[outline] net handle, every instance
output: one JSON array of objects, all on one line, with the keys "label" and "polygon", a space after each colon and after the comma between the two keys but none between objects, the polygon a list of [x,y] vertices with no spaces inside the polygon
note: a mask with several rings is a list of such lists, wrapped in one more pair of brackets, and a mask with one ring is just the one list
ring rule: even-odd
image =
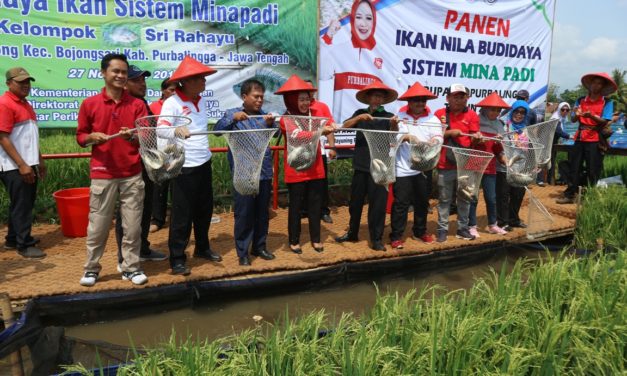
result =
[{"label": "net handle", "polygon": [[[503,140],[500,138],[484,136],[482,134],[481,138],[484,139],[494,140],[495,141],[500,142]],[[461,136],[473,137],[473,135],[471,134],[464,133],[460,133]]]},{"label": "net handle", "polygon": [[[107,136],[103,143],[115,138],[119,137],[123,135],[123,134],[119,132],[111,135],[107,135]],[[92,142],[85,144],[85,147],[91,146],[97,144],[96,142]],[[137,131],[137,128],[131,128],[127,130],[131,132],[132,133],[133,133]]]},{"label": "net handle", "polygon": [[[417,120],[410,120],[402,119],[398,121],[400,123],[416,125],[419,125],[425,127],[442,128],[442,129],[446,127],[446,125],[441,123],[439,124],[431,122],[421,122]],[[378,119],[380,118],[375,118]]]}]

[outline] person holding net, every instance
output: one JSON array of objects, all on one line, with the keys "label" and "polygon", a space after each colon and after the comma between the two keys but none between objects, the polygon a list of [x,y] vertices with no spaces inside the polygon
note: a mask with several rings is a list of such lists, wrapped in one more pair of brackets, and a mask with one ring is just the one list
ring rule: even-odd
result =
[{"label": "person holding net", "polygon": [[[444,142],[447,146],[462,148],[469,148],[481,140],[478,115],[466,105],[469,98],[469,91],[463,84],[452,84],[448,90],[446,107],[436,110],[435,115],[447,128],[444,134]],[[447,238],[451,203],[458,183],[457,164],[455,157],[451,149],[444,149],[440,155],[440,160],[438,164],[438,213],[437,242],[445,242]],[[468,225],[469,218],[470,202],[467,197],[456,195],[457,211],[457,227],[456,238],[473,241],[476,237],[470,233]],[[469,133],[473,136],[465,136]]]},{"label": "person holding net", "polygon": [[[185,250],[189,242],[193,225],[195,244],[194,257],[207,259],[216,262],[222,261],[222,257],[211,250],[208,235],[213,209],[213,201],[211,155],[207,135],[190,136],[190,132],[201,132],[207,130],[208,119],[206,99],[200,95],[206,88],[206,76],[216,73],[216,70],[206,66],[191,57],[186,56],[171,76],[170,82],[179,82],[176,92],[164,102],[161,113],[164,120],[169,116],[185,116],[192,120],[189,127],[176,127],[175,134],[181,138],[185,154],[185,160],[180,174],[172,180],[172,205],[168,244],[170,252],[170,265],[174,275],[190,275],[190,270],[186,265],[186,257]],[[166,120],[157,122],[158,127],[171,126]]]},{"label": "person holding net", "polygon": [[[269,226],[269,204],[271,195],[273,171],[272,166],[272,157],[270,148],[266,148],[263,158],[258,194],[254,195],[243,195],[233,188],[234,214],[234,237],[236,249],[240,265],[250,266],[249,249],[252,243],[251,255],[270,261],[276,257],[266,249],[266,242]],[[213,130],[222,131],[260,129],[274,126],[274,115],[266,114],[262,109],[264,98],[265,86],[259,81],[252,78],[243,82],[240,91],[242,102],[242,106],[227,110],[222,118],[216,124]],[[232,173],[234,164],[232,152],[238,152],[229,149],[228,158]]]},{"label": "person holding net", "polygon": [[[484,139],[475,145],[475,149],[493,153],[495,156],[490,162],[484,171],[481,182],[486,209],[488,222],[487,231],[491,234],[505,235],[508,232],[498,226],[497,219],[497,199],[501,199],[497,195],[496,188],[497,180],[496,161],[505,164],[503,147],[500,142],[493,139]],[[480,129],[481,135],[493,138],[503,137],[504,129],[504,125],[502,121],[498,119],[501,110],[511,107],[495,92],[494,92],[475,105],[481,108],[479,115]],[[478,239],[480,236],[477,227],[477,218],[476,213],[478,202],[472,201],[470,206],[469,219],[469,232]]]},{"label": "person holding net", "polygon": [[[301,209],[303,204],[307,205],[307,211],[311,245],[316,252],[323,252],[324,248],[321,239],[321,208],[320,204],[325,175],[319,142],[319,136],[314,134],[318,132],[324,135],[331,134],[335,129],[333,125],[325,124],[321,129],[319,128],[321,118],[312,118],[319,115],[315,109],[310,109],[311,99],[310,93],[317,90],[296,75],[292,75],[274,94],[282,95],[286,106],[286,116],[282,117],[280,124],[281,130],[286,137],[291,137],[309,144],[308,140],[315,140],[315,144],[293,148],[290,152],[288,147],[284,153],[284,179],[288,187],[288,197],[289,201],[288,214],[288,238],[290,250],[297,254],[301,254],[302,250],[300,245]],[[305,148],[313,147],[313,162],[306,161],[301,169],[298,154],[304,155],[309,153]]]},{"label": "person holding net", "polygon": [[[396,155],[396,181],[393,186],[394,201],[392,205],[391,218],[391,246],[395,249],[402,249],[404,245],[403,236],[407,222],[407,217],[410,205],[414,206],[414,221],[412,231],[414,239],[427,243],[434,243],[434,237],[427,232],[427,220],[429,201],[429,180],[425,172],[415,169],[413,161],[417,157],[412,155],[412,144],[421,143],[427,143],[433,145],[433,150],[437,149],[438,153],[443,141],[443,135],[441,123],[428,109],[426,105],[428,100],[438,98],[434,94],[417,82],[398,99],[408,101],[407,110],[399,112],[399,131],[408,133],[397,136],[403,141]],[[426,155],[419,155],[418,158],[422,158]]]},{"label": "person holding net", "polygon": [[[387,194],[386,188],[382,185],[375,183],[370,170],[371,160],[369,148],[365,137],[362,132],[356,133],[353,161],[353,167],[354,171],[351,186],[351,195],[349,203],[350,218],[348,231],[344,234],[335,238],[336,242],[358,242],[358,235],[365,198],[368,196],[368,225],[371,244],[369,245],[373,250],[380,251],[386,250],[382,240],[385,222]],[[343,123],[343,128],[356,128],[376,130],[389,130],[398,131],[398,117],[384,109],[383,105],[395,101],[398,96],[397,92],[380,81],[376,81],[357,92],[356,97],[358,101],[367,105],[368,107],[355,111],[351,117]]]}]

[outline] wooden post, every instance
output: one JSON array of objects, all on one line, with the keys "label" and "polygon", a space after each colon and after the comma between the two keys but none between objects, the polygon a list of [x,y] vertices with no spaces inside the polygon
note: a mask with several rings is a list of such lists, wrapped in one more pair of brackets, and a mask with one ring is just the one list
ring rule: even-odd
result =
[{"label": "wooden post", "polygon": [[[0,296],[0,312],[2,315],[4,323],[4,327],[7,328],[15,322],[9,296],[3,292]],[[12,376],[24,376],[24,371],[22,365],[22,359],[20,349],[10,355],[10,359],[12,374]]]}]

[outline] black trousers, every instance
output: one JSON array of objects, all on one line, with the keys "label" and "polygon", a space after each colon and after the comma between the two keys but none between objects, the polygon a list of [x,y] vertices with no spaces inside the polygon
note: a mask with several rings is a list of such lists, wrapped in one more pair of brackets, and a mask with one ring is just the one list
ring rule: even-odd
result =
[{"label": "black trousers", "polygon": [[[322,154],[323,164],[325,173],[324,184],[322,188],[321,197],[320,204],[321,202],[321,215],[330,215],[329,203],[328,184],[328,175],[327,158],[325,154]],[[307,217],[307,204],[303,203],[301,214],[302,217]]]},{"label": "black trousers", "polygon": [[[142,162],[142,176],[145,186],[145,192],[141,222],[141,243],[140,254],[143,255],[150,254],[150,243],[148,239],[149,230],[152,212],[152,203],[154,187],[154,183],[149,178]],[[120,212],[118,209],[116,215],[115,231],[118,253],[118,263],[122,263],[123,259],[121,251],[121,244],[123,236],[122,221]]]},{"label": "black trousers", "polygon": [[[18,170],[17,170],[5,171],[0,172],[0,177],[7,190],[10,201],[8,216],[8,232],[5,238],[7,242],[16,243],[18,250],[23,250],[35,243],[31,233],[33,218],[33,211],[36,195],[38,178],[36,176],[34,184],[28,184],[24,182]],[[36,166],[31,167],[36,168]]]},{"label": "black trousers", "polygon": [[509,217],[510,188],[507,182],[506,178],[507,174],[504,172],[497,171],[496,176],[496,198],[497,220],[497,226],[502,227],[509,224]]},{"label": "black trousers", "polygon": [[516,226],[522,222],[519,216],[519,211],[521,207],[526,191],[524,187],[518,187],[510,186],[509,193],[509,226]]},{"label": "black trousers", "polygon": [[234,206],[234,232],[235,244],[238,257],[243,257],[248,255],[249,249],[252,243],[252,251],[256,251],[266,249],[266,243],[269,226],[269,205],[271,196],[272,184],[272,180],[263,180],[259,182],[259,193],[256,195],[241,195],[233,188]]},{"label": "black trousers", "polygon": [[195,251],[204,251],[210,249],[209,238],[208,234],[213,210],[212,169],[211,159],[202,165],[194,167],[182,168],[181,174],[172,180],[172,198],[171,221],[169,228],[169,237],[168,244],[170,252],[170,266],[186,261],[185,249],[188,245],[193,225],[195,244]]},{"label": "black trousers", "polygon": [[297,245],[300,243],[301,223],[301,210],[304,204],[307,205],[307,214],[308,218],[310,239],[312,243],[319,243],[321,238],[320,233],[321,207],[320,203],[324,183],[324,179],[318,179],[295,183],[288,183],[288,197],[289,201],[288,214],[288,237],[290,245]]},{"label": "black trousers", "polygon": [[586,180],[581,178],[581,172],[583,169],[583,165],[585,162],[587,173],[587,183],[591,186],[595,186],[600,177],[600,174],[603,168],[603,156],[598,148],[598,142],[587,142],[575,141],[575,142],[568,156],[571,170],[571,179],[565,194],[567,196],[572,197],[577,193],[579,185],[584,185]]},{"label": "black trousers", "polygon": [[365,198],[368,197],[369,206],[368,211],[368,225],[371,241],[382,241],[385,222],[387,198],[387,191],[384,186],[376,184],[372,178],[369,172],[355,170],[351,185],[351,197],[349,203],[349,211],[350,215],[349,228],[350,235],[357,237],[358,235]]},{"label": "black trousers", "polygon": [[151,223],[152,223],[160,227],[163,227],[165,223],[167,211],[168,198],[168,194],[171,189],[171,180],[167,180],[159,184],[154,184],[153,194],[152,209],[152,218]]},{"label": "black trousers", "polygon": [[427,227],[428,204],[430,179],[422,173],[417,175],[404,177],[397,177],[393,187],[394,199],[391,215],[391,232],[390,237],[392,241],[398,240],[402,239],[407,223],[408,210],[410,205],[414,205],[414,222],[412,230],[414,236],[419,237],[425,234]]}]

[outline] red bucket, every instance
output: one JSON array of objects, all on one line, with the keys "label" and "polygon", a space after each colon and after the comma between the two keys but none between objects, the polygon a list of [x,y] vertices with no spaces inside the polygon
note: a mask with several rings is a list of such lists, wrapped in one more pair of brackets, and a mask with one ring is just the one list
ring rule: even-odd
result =
[{"label": "red bucket", "polygon": [[69,237],[85,237],[87,233],[89,210],[89,202],[90,188],[86,187],[80,188],[72,188],[57,191],[53,193],[56,203],[61,225],[61,230],[64,236]]}]

